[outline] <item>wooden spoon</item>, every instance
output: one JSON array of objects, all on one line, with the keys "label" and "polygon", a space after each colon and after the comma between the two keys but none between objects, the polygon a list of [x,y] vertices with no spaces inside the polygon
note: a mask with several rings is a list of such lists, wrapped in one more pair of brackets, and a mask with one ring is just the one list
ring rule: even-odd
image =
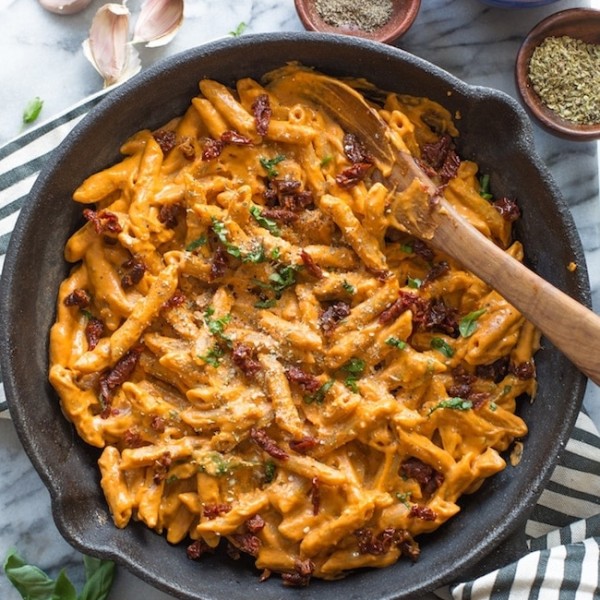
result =
[{"label": "wooden spoon", "polygon": [[292,88],[298,96],[331,115],[347,132],[356,134],[373,158],[386,187],[394,191],[398,199],[409,186],[419,186],[423,201],[407,207],[406,203],[398,201],[393,204],[392,211],[400,227],[419,238],[426,240],[439,250],[449,255],[496,290],[531,322],[591,380],[600,385],[600,317],[537,275],[497,246],[467,221],[447,202],[410,154],[396,151],[391,145],[388,126],[356,90],[341,81],[309,70],[295,69],[282,77],[294,77]]}]

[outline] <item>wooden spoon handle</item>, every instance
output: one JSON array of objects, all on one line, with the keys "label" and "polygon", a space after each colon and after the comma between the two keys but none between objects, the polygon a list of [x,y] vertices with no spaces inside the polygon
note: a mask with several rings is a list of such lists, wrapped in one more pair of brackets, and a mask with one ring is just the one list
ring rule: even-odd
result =
[{"label": "wooden spoon handle", "polygon": [[431,243],[457,260],[466,268],[494,288],[532,323],[590,379],[600,385],[600,317],[531,271],[492,242],[456,213],[452,207],[444,202],[441,210],[437,211],[435,232]]}]

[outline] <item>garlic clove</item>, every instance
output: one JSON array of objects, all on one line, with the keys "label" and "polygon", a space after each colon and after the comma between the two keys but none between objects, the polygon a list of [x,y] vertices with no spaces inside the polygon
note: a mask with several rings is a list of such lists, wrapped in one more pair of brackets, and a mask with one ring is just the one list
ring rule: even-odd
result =
[{"label": "garlic clove", "polygon": [[145,0],[141,8],[139,16],[136,22],[133,39],[132,43],[145,43],[147,47],[156,47],[165,45],[171,41],[178,31],[183,21],[184,15],[184,0]]},{"label": "garlic clove", "polygon": [[92,0],[38,0],[40,5],[45,9],[53,13],[61,15],[69,15],[77,13],[83,10],[90,4]]},{"label": "garlic clove", "polygon": [[123,82],[140,71],[141,65],[137,51],[128,43],[129,23],[130,13],[126,6],[114,3],[109,3],[100,7],[93,19],[88,38],[83,44],[84,55],[104,79],[105,87]]}]

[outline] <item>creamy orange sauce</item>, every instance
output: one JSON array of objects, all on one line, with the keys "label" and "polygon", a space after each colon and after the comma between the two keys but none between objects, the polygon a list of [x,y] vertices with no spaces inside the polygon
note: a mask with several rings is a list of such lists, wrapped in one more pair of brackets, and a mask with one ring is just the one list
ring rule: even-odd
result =
[{"label": "creamy orange sauce", "polygon": [[[304,104],[286,105],[276,94],[277,87],[244,78],[234,90],[205,79],[186,113],[157,132],[142,131],[122,145],[123,161],[84,180],[73,198],[96,213],[67,243],[64,256],[75,266],[60,288],[50,347],[50,380],[59,395],[63,410],[85,442],[103,449],[99,464],[102,488],[117,528],[137,519],[175,543],[197,541],[204,550],[225,539],[245,552],[252,541],[257,569],[288,574],[302,585],[311,576],[333,580],[358,567],[384,567],[406,554],[415,559],[418,552],[414,537],[436,529],[459,511],[457,500],[506,466],[501,454],[528,429],[515,413],[520,395],[535,396],[536,380],[507,367],[493,380],[480,369],[502,359],[512,366],[532,364],[540,335],[505,299],[450,258],[434,251],[425,259],[414,237],[395,229],[390,210],[396,198],[369,173],[355,185],[343,188],[335,178],[353,165],[344,151],[344,131],[328,116]],[[444,133],[458,134],[447,110],[429,100],[390,94],[380,112],[398,141],[417,158]],[[507,251],[521,259],[522,247],[511,239],[510,225],[479,192],[476,164],[464,160],[443,192],[460,213]],[[464,334],[423,325],[417,309],[442,302],[456,322],[471,321]],[[279,182],[295,182],[295,192],[311,200],[282,221],[265,209],[270,203],[281,209],[285,194],[268,195]],[[258,134],[253,104],[266,96],[273,112],[265,135]],[[224,143],[218,156],[202,157],[212,142],[233,131],[247,139],[245,144]],[[411,463],[429,470],[429,483],[422,481],[408,468]],[[400,201],[407,211],[421,202],[407,191]],[[172,131],[175,147],[166,150],[157,140]],[[400,298],[418,298],[420,303],[394,311]],[[90,325],[101,323],[102,330],[90,346]],[[427,276],[444,261],[449,266],[436,278]],[[73,294],[84,290],[88,301],[73,303]]]}]

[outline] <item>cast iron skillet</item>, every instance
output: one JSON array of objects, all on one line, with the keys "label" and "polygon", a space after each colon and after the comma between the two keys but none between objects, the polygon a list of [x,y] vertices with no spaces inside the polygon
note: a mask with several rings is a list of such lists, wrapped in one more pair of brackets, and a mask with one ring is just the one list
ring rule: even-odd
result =
[{"label": "cast iron skillet", "polygon": [[[74,130],[47,163],[22,210],[7,253],[1,291],[2,319],[1,351],[3,375],[12,418],[29,457],[50,491],[54,517],[62,534],[75,548],[93,555],[115,559],[144,580],[177,597],[192,600],[247,600],[250,596],[270,600],[331,598],[384,600],[410,598],[461,577],[492,569],[513,559],[525,551],[522,536],[516,535],[542,490],[571,431],[582,401],[586,379],[546,341],[537,357],[539,392],[535,402],[521,402],[520,413],[530,427],[521,463],[488,480],[476,494],[461,501],[463,512],[435,533],[421,538],[422,554],[418,563],[401,562],[384,570],[365,570],[338,582],[313,581],[306,590],[283,588],[277,576],[261,584],[249,562],[234,562],[217,554],[196,563],[187,559],[184,544],[175,548],[137,522],[120,531],[113,526],[100,488],[96,462],[99,452],[81,442],[61,413],[56,395],[47,382],[48,331],[54,319],[56,289],[69,270],[61,255],[66,238],[80,225],[82,208],[71,201],[72,192],[86,176],[118,160],[119,144],[139,129],[157,127],[183,112],[198,90],[197,81],[208,76],[230,84],[240,77],[258,76],[293,59],[337,76],[365,76],[382,88],[431,97],[459,115],[459,150],[463,157],[475,159],[490,176],[493,192],[518,199],[523,215],[515,233],[525,243],[527,263],[542,276],[588,306],[589,288],[582,249],[567,207],[533,148],[531,125],[518,104],[501,92],[467,85],[434,66],[396,48],[353,38],[310,33],[256,35],[218,41],[183,53],[165,61],[111,92]],[[564,267],[573,260],[580,266],[573,274]]]}]

